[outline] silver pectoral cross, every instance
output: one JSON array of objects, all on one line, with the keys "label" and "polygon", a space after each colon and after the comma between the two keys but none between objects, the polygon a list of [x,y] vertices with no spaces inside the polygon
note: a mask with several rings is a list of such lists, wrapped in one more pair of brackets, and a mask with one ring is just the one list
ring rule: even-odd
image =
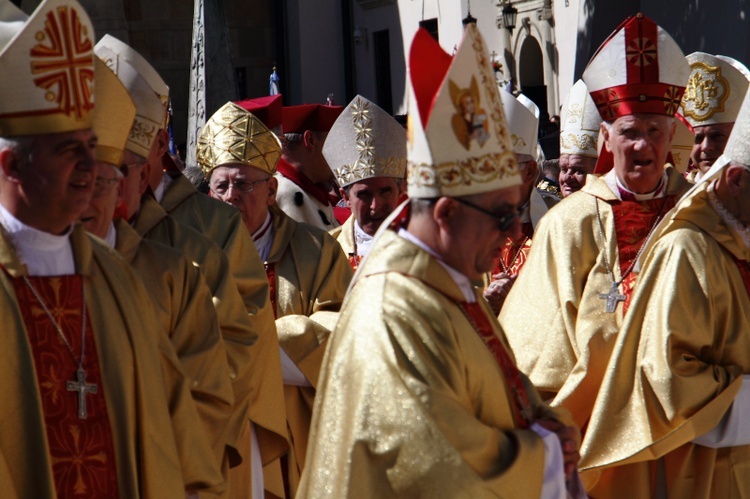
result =
[{"label": "silver pectoral cross", "polygon": [[77,371],[77,381],[66,381],[66,390],[72,392],[78,392],[78,417],[83,420],[87,419],[87,406],[86,395],[89,393],[96,394],[98,389],[96,384],[85,382],[86,374],[83,368],[79,368]]},{"label": "silver pectoral cross", "polygon": [[606,300],[606,306],[605,311],[608,313],[614,313],[616,309],[618,302],[626,300],[626,295],[619,293],[619,282],[613,282],[610,290],[606,293],[600,293],[599,296],[600,299]]}]

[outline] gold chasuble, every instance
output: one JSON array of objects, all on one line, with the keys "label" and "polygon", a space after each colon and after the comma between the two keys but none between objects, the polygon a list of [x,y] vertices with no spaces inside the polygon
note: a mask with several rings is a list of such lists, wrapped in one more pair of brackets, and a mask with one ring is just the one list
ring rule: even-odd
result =
[{"label": "gold chasuble", "polygon": [[345,255],[332,237],[323,230],[308,224],[296,222],[274,205],[269,209],[273,220],[273,241],[266,264],[273,293],[271,297],[277,317],[276,324],[280,345],[310,383],[310,387],[284,385],[288,427],[291,443],[288,464],[289,485],[292,496],[296,492],[304,465],[314,398],[323,357],[329,336],[337,321],[340,308],[353,274]]},{"label": "gold chasuble", "polygon": [[654,497],[662,490],[671,498],[750,498],[750,446],[711,448],[690,443],[719,425],[740,388],[743,374],[750,374],[750,301],[748,294],[750,283],[750,250],[708,202],[705,182],[678,209],[647,255],[634,297],[613,351],[582,447],[581,474],[592,497]]},{"label": "gold chasuble", "polygon": [[[657,219],[665,213],[690,186],[674,168],[667,167],[668,176],[665,197],[643,202],[621,201],[601,178],[589,175],[583,189],[567,198],[542,218],[534,234],[534,242],[527,261],[504,304],[499,318],[520,368],[544,396],[553,397],[552,406],[564,406],[572,413],[574,422],[584,431],[609,358],[613,343],[622,322],[624,302],[631,294],[633,274],[627,271]],[[602,297],[612,289],[613,276],[618,281],[626,274],[625,282],[618,288],[620,296],[613,313],[606,312],[607,300]]]},{"label": "gold chasuble", "polygon": [[[38,297],[23,280],[27,270],[18,260],[5,237],[0,238],[0,314],[3,318],[3,347],[0,351],[0,365],[3,370],[3,397],[12,403],[0,404],[0,417],[6,430],[0,433],[0,474],[4,496],[13,493],[19,497],[60,497],[183,498],[186,490],[219,490],[223,482],[191,399],[187,380],[181,374],[179,363],[148,302],[148,293],[127,264],[102,242],[88,237],[79,225],[70,236],[76,275],[28,278]],[[84,358],[85,384],[70,353],[38,301],[40,296],[62,329],[77,360],[80,356],[83,323],[86,327]],[[87,419],[78,418],[84,407]]]},{"label": "gold chasuble", "polygon": [[344,224],[329,231],[329,234],[338,242],[345,254],[353,271],[356,271],[363,257],[357,254],[357,248],[354,234],[355,226],[355,221],[354,216],[350,216],[344,223]]},{"label": "gold chasuble", "polygon": [[198,411],[215,451],[218,464],[222,461],[225,450],[223,436],[226,422],[232,410],[233,394],[226,354],[210,292],[200,272],[180,253],[174,249],[153,241],[143,239],[124,219],[115,220],[116,234],[116,250],[133,268],[144,283],[162,327],[166,331],[190,383],[191,392]]},{"label": "gold chasuble", "polygon": [[[269,298],[269,287],[262,262],[236,208],[198,192],[183,174],[174,176],[166,190],[161,203],[162,208],[177,222],[193,229],[209,239],[222,248],[228,260],[231,273],[258,337],[252,348],[248,349],[241,343],[235,345],[230,342],[226,344],[227,350],[235,350],[230,354],[238,365],[255,366],[246,372],[248,379],[235,381],[235,414],[245,413],[255,425],[264,468],[266,490],[278,496],[283,496],[282,472],[277,459],[288,449],[281,369],[277,353],[279,348],[272,309]],[[241,495],[249,487],[250,471],[247,465],[233,471],[231,489]]]},{"label": "gold chasuble", "polygon": [[[478,294],[474,307],[465,307],[465,297],[443,266],[435,258],[389,229],[382,233],[362,267],[344,305],[321,371],[311,430],[311,441],[298,497],[410,497],[540,497],[544,464],[544,444],[534,431],[524,429],[518,415],[560,418],[542,403],[529,380],[515,369],[511,352],[491,311]],[[509,385],[504,369],[512,370],[528,399],[528,408],[519,407],[518,386]],[[511,365],[502,367],[496,355],[498,347],[504,351]]]},{"label": "gold chasuble", "polygon": [[[230,270],[227,257],[217,245],[193,229],[178,223],[166,214],[163,208],[150,196],[143,196],[141,206],[133,226],[141,236],[177,249],[201,269],[202,274],[212,292],[217,315],[228,358],[234,393],[235,406],[226,433],[232,451],[229,464],[235,468],[244,459],[244,465],[230,474],[230,493],[242,498],[250,488],[250,420],[255,423],[264,471],[265,488],[280,498],[284,496],[281,469],[277,459],[287,450],[285,408],[282,393],[281,370],[276,336],[260,330],[261,325],[267,324],[264,314],[272,315],[270,306],[261,310],[259,324],[252,320]],[[249,259],[255,251],[251,247],[246,254]]]}]

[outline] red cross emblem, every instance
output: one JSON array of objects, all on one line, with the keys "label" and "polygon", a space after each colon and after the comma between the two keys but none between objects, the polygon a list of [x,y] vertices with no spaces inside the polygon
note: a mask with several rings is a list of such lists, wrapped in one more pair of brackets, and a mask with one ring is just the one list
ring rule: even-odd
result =
[{"label": "red cross emblem", "polygon": [[613,119],[617,116],[617,112],[621,104],[618,102],[619,96],[615,90],[611,89],[604,89],[599,91],[592,93],[592,97],[603,119],[608,121]]},{"label": "red cross emblem", "polygon": [[650,65],[658,57],[656,44],[649,39],[645,38],[636,38],[629,43],[626,50],[626,55],[629,63],[637,66],[644,67]]},{"label": "red cross emblem", "polygon": [[46,90],[45,99],[58,103],[58,109],[68,116],[73,116],[77,119],[83,118],[93,107],[93,88],[94,84],[93,47],[87,28],[81,21],[76,10],[63,5],[46,15],[44,30],[36,33],[37,44],[30,50],[32,74],[36,76],[33,81],[39,87]]},{"label": "red cross emblem", "polygon": [[676,113],[678,108],[680,105],[682,97],[682,93],[681,90],[674,86],[669,86],[664,95],[664,100],[665,110],[667,114],[672,115]]}]

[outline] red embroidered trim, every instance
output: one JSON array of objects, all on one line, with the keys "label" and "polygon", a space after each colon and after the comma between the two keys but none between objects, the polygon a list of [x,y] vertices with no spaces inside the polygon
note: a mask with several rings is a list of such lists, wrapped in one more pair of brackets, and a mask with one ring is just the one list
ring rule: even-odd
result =
[{"label": "red embroidered trim", "polygon": [[511,404],[517,426],[521,428],[528,428],[532,422],[530,411],[531,411],[528,395],[522,381],[520,373],[500,340],[495,334],[494,330],[486,314],[479,303],[461,302],[459,305],[473,327],[495,358],[512,393],[512,399]]},{"label": "red embroidered trim", "polygon": [[[58,497],[118,497],[117,472],[113,439],[107,412],[104,387],[93,334],[87,334],[85,340],[85,357],[86,381],[100,387],[97,394],[87,396],[88,417],[85,421],[78,418],[78,393],[66,391],[66,382],[75,379],[77,367],[48,317],[22,278],[14,278],[13,283],[34,359],[36,376],[43,409],[49,453]],[[92,331],[89,317],[82,318],[83,283],[80,274],[56,277],[28,277],[31,283],[40,295],[66,335],[74,352],[80,352],[82,319],[87,321],[87,331]]]}]

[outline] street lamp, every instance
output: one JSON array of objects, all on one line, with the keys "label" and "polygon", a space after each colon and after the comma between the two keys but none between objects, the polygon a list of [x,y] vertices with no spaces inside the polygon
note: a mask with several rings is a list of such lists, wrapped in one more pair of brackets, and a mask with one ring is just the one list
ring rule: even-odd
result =
[{"label": "street lamp", "polygon": [[471,15],[470,8],[470,0],[468,0],[467,4],[468,6],[467,12],[467,16],[462,20],[462,22],[464,29],[466,28],[468,24],[475,24],[476,26],[477,19]]},{"label": "street lamp", "polygon": [[510,0],[508,0],[502,10],[503,22],[504,27],[510,31],[511,35],[516,23],[516,19],[518,11],[512,4]]}]

